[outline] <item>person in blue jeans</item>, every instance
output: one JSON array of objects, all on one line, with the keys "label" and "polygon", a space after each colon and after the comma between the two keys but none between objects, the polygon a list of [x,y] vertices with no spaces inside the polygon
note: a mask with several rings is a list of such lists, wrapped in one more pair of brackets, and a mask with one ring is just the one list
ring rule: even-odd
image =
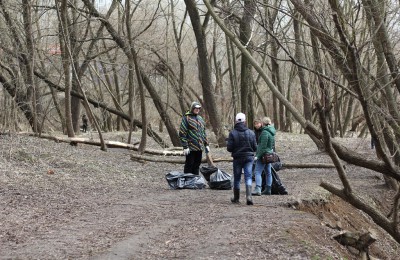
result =
[{"label": "person in blue jeans", "polygon": [[246,125],[246,118],[244,113],[238,113],[235,118],[235,125],[233,130],[229,134],[227,141],[227,151],[232,153],[233,161],[233,171],[234,175],[233,192],[233,198],[231,198],[231,202],[235,204],[239,203],[240,193],[240,186],[242,170],[244,171],[245,184],[246,188],[246,197],[247,205],[253,205],[251,194],[252,182],[252,167],[254,158],[254,154],[257,148],[257,144],[256,139],[254,132],[249,129]]},{"label": "person in blue jeans", "polygon": [[[261,194],[266,195],[271,195],[272,176],[271,173],[271,163],[266,163],[268,164],[263,163],[261,159],[264,154],[274,152],[275,138],[276,132],[275,128],[271,124],[271,120],[269,117],[265,117],[262,119],[263,123],[262,131],[258,141],[257,151],[256,153],[255,178],[256,185],[254,191],[252,195],[256,196],[260,196]],[[264,170],[266,174],[266,186],[265,191],[261,192],[262,179],[261,175]]]}]

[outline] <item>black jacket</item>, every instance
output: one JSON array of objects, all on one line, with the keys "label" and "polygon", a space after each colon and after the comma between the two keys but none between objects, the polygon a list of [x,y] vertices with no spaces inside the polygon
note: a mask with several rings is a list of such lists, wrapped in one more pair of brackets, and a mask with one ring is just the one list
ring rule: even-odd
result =
[{"label": "black jacket", "polygon": [[234,159],[241,157],[254,156],[254,152],[256,151],[257,147],[257,143],[256,138],[254,132],[247,128],[244,123],[237,123],[234,128],[229,134],[227,145],[227,151],[231,152]]},{"label": "black jacket", "polygon": [[258,145],[259,138],[262,132],[262,127],[258,129],[254,129],[254,131],[256,138],[257,143]]}]

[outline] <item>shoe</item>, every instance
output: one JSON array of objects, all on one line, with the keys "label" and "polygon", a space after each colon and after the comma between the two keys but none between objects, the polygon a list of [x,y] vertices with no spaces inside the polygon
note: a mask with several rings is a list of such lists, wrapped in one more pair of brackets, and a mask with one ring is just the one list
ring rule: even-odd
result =
[{"label": "shoe", "polygon": [[253,192],[252,193],[253,196],[261,196],[261,187],[260,186],[256,186]]},{"label": "shoe", "polygon": [[261,191],[261,195],[271,195],[271,186],[266,186],[265,190],[262,192]]},{"label": "shoe", "polygon": [[240,189],[233,189],[233,192],[234,196],[235,197],[231,198],[231,202],[234,204],[239,204],[240,202],[239,203],[240,193]]},{"label": "shoe", "polygon": [[250,185],[246,185],[246,204],[249,205],[253,205],[251,190],[252,186]]}]

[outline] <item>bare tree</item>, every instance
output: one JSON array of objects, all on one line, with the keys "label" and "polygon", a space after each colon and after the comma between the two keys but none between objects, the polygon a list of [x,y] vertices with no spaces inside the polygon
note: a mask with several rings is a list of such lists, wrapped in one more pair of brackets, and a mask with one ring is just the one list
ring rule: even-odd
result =
[{"label": "bare tree", "polygon": [[[312,108],[311,97],[309,87],[307,83],[305,69],[300,67],[297,68],[302,94],[304,114],[305,119],[311,121],[312,119]],[[301,16],[295,12],[293,21],[294,35],[296,43],[295,48],[295,56],[297,61],[302,64],[306,64],[302,45],[303,47],[303,42],[301,38],[302,33],[300,24],[301,24],[300,18]]]},{"label": "bare tree", "polygon": [[[283,85],[282,81],[280,69],[280,65],[278,61],[279,43],[274,36],[274,38],[271,42],[270,46],[271,50],[271,60],[270,58],[271,65],[271,69],[272,79],[274,83],[278,88],[283,95],[284,93]],[[276,129],[284,129],[285,118],[284,107],[282,103],[280,103],[278,99],[273,95],[272,100],[274,110],[273,111],[273,117],[275,124]],[[269,9],[268,14],[266,18],[268,22],[266,30],[267,29],[270,35],[275,35],[275,30],[274,30],[277,19],[278,11],[281,1],[275,0],[273,4],[273,8]]]},{"label": "bare tree", "polygon": [[[32,107],[33,85],[23,85],[27,78],[27,71],[30,71],[33,65],[31,64],[32,60],[27,55],[26,48],[21,40],[25,37],[20,37],[17,29],[19,25],[14,20],[7,7],[5,1],[0,1],[0,6],[1,14],[8,29],[8,42],[4,38],[2,41],[1,47],[3,54],[3,59],[0,63],[1,70],[0,75],[0,82],[9,95],[15,99],[17,106],[23,113],[33,131],[35,128],[34,116],[35,111],[33,111]],[[22,80],[21,78],[17,75],[22,75]]]},{"label": "bare tree", "polygon": [[32,9],[30,1],[24,0],[22,1],[23,9],[24,28],[25,30],[26,40],[27,58],[25,62],[26,72],[26,83],[28,88],[32,93],[33,122],[33,129],[34,133],[40,132],[40,129],[38,127],[38,100],[37,89],[35,85],[34,77],[33,73],[34,69],[34,61],[35,53],[32,26],[33,22],[32,21]]},{"label": "bare tree", "polygon": [[[241,111],[245,113],[249,122],[253,122],[254,117],[252,96],[253,78],[252,71],[252,67],[246,56],[242,55],[241,58],[241,72],[240,93],[240,97]],[[254,21],[254,17],[256,10],[256,4],[254,0],[249,0],[245,1],[244,0],[243,13],[240,23],[240,33],[239,38],[243,45],[246,46],[251,55],[253,47],[251,39],[253,31],[252,29],[252,25]]]},{"label": "bare tree", "polygon": [[68,27],[67,14],[68,13],[67,8],[67,0],[62,0],[60,5],[58,0],[54,0],[56,5],[60,23],[59,24],[59,28],[61,37],[59,38],[60,42],[60,45],[62,60],[64,76],[65,92],[65,117],[66,121],[67,133],[68,137],[74,137],[75,135],[72,122],[71,107],[71,93],[70,95],[71,87],[71,61],[68,54],[70,50],[70,43],[69,39],[70,39]]},{"label": "bare tree", "polygon": [[[398,223],[398,198],[394,200],[394,204],[392,212],[396,215],[390,220],[377,210],[373,208],[366,202],[360,199],[353,193],[344,176],[344,169],[341,168],[339,158],[359,166],[368,168],[382,173],[399,181],[400,179],[400,169],[389,157],[388,150],[383,147],[384,143],[376,145],[378,150],[382,154],[381,161],[371,161],[366,164],[367,160],[353,151],[349,151],[330,137],[329,129],[326,123],[326,111],[320,109],[320,120],[322,127],[322,131],[310,122],[283,96],[269,77],[265,73],[255,59],[253,59],[246,49],[226,27],[220,19],[214,12],[212,7],[209,2],[205,0],[204,2],[214,19],[240,50],[242,54],[247,56],[256,70],[262,77],[265,81],[270,89],[292,114],[301,125],[306,129],[307,133],[325,142],[325,146],[336,165],[344,187],[342,190],[325,183],[320,184],[325,188],[348,201],[354,206],[362,210],[372,217],[376,223],[386,230],[393,238],[400,243],[400,235]],[[334,12],[332,18],[339,40],[334,42],[330,35],[317,20],[311,8],[307,8],[300,0],[291,0],[297,10],[299,11],[310,26],[312,32],[326,48],[333,59],[346,77],[352,89],[356,92],[368,125],[372,135],[378,118],[372,115],[370,109],[372,105],[370,101],[366,99],[366,96],[371,96],[371,92],[366,87],[363,75],[363,70],[359,58],[352,43],[347,37],[348,33],[344,31],[345,26],[342,22],[344,18],[341,14],[343,13],[336,1],[330,1],[330,6]],[[323,105],[317,108],[330,109]],[[338,41],[341,42],[341,46],[336,46]],[[371,121],[374,120],[375,124]]]},{"label": "bare tree", "polygon": [[[161,101],[161,99],[146,75],[145,74],[143,69],[139,66],[140,72],[144,84],[147,90],[150,94],[155,105],[162,119],[165,124],[171,139],[172,143],[177,146],[179,145],[179,140],[176,129],[168,115],[165,111],[165,108]],[[98,12],[91,1],[87,0],[83,0],[84,4],[88,9],[91,14],[95,17],[102,18],[98,20],[102,23],[113,38],[116,43],[121,49],[128,59],[133,61],[134,59],[130,50],[130,46],[125,37],[119,34],[118,32],[106,17],[105,17]],[[147,26],[145,29],[149,27]]]},{"label": "bare tree", "polygon": [[[185,71],[185,67],[182,55],[182,46],[183,36],[182,32],[184,23],[180,23],[179,29],[176,21],[175,12],[175,7],[173,1],[171,0],[170,6],[172,23],[173,32],[176,44],[176,53],[178,57],[177,57],[179,61],[179,74],[177,88],[177,95],[182,115],[184,113],[187,106],[184,102],[184,87],[185,77],[184,79]],[[186,10],[183,19],[184,20],[187,14]]]},{"label": "bare tree", "polygon": [[225,137],[223,132],[218,109],[217,108],[214,96],[212,83],[211,80],[211,72],[209,63],[208,59],[208,55],[205,32],[200,20],[200,15],[199,15],[196,2],[193,0],[185,0],[186,7],[188,11],[191,21],[194,33],[196,37],[197,49],[198,53],[199,71],[199,75],[202,86],[203,94],[205,102],[203,104],[207,112],[214,132],[217,138],[218,144],[220,146],[226,146]]}]

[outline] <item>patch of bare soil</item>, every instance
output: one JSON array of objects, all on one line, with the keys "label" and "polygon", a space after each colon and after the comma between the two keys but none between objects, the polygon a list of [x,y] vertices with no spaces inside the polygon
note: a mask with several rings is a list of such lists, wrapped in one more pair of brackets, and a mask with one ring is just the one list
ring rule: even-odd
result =
[{"label": "patch of bare soil", "polygon": [[[373,223],[369,217],[340,200],[331,196],[318,185],[322,179],[340,186],[340,181],[334,169],[283,169],[278,172],[289,193],[286,197],[281,195],[253,197],[255,206],[245,206],[245,192],[243,183],[240,206],[230,203],[231,191],[206,189],[200,190],[170,190],[164,176],[171,171],[183,169],[183,165],[151,162],[143,163],[130,160],[130,150],[110,149],[106,152],[102,151],[98,147],[80,144],[76,146],[22,135],[0,135],[0,259],[255,259],[357,259],[357,252],[341,245],[330,237],[339,233],[338,226],[347,230],[373,230],[378,240],[371,246],[370,255],[380,259],[396,259],[400,254],[399,245]],[[326,155],[318,151],[306,135],[278,133],[277,147],[283,162],[331,162]],[[347,164],[346,168],[352,186],[376,207],[385,207],[392,193],[384,188],[380,174]],[[374,156],[367,140],[354,138],[342,141],[368,156]],[[214,157],[230,157],[229,153],[223,148],[211,148]],[[106,140],[126,140],[127,133],[106,134]],[[228,161],[216,165],[228,173],[232,173],[232,165]],[[149,148],[158,149],[157,145],[149,139]],[[140,134],[135,134],[135,141],[140,141]]]}]

